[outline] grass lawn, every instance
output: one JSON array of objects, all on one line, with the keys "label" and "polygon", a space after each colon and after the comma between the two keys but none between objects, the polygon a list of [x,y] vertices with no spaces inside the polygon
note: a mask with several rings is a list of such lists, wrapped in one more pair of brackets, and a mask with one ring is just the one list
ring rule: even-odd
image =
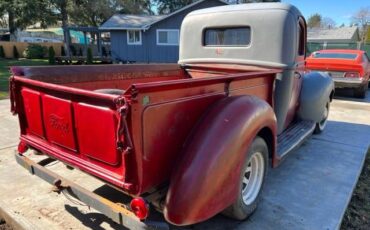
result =
[{"label": "grass lawn", "polygon": [[48,65],[48,60],[46,59],[0,59],[0,99],[3,99],[8,98],[8,79],[10,75],[9,71],[9,67],[12,66],[31,66],[44,65]]},{"label": "grass lawn", "polygon": [[366,230],[370,229],[370,148],[369,148],[362,172],[351,200],[349,205],[346,211],[341,227],[342,230],[348,230],[346,229],[355,230]]}]

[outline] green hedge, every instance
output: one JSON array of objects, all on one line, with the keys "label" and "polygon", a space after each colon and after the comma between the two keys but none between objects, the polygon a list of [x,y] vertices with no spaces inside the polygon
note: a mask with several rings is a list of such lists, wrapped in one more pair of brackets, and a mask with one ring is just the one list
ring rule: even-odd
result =
[{"label": "green hedge", "polygon": [[29,44],[27,48],[24,50],[23,55],[25,58],[32,59],[38,59],[43,58],[45,57],[47,52],[47,48],[37,44]]}]

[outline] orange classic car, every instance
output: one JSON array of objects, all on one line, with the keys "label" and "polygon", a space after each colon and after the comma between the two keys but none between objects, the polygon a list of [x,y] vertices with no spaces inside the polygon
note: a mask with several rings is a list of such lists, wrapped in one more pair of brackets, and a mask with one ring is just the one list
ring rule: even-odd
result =
[{"label": "orange classic car", "polygon": [[354,96],[361,98],[365,98],[368,88],[368,84],[370,72],[370,61],[365,51],[359,50],[343,50],[338,49],[334,50],[322,50],[314,52],[306,59],[306,66],[307,70],[322,71],[327,73],[333,78],[336,88],[354,88]]}]

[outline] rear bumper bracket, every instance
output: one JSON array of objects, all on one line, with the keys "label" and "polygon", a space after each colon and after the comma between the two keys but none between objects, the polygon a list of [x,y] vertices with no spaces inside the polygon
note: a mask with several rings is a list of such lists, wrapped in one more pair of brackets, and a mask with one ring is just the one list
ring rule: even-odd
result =
[{"label": "rear bumper bracket", "polygon": [[19,164],[29,171],[31,174],[36,175],[44,180],[49,183],[59,188],[65,190],[71,195],[82,202],[100,212],[111,219],[115,222],[126,227],[130,229],[169,229],[168,223],[162,222],[146,221],[142,222],[137,218],[133,212],[129,210],[124,206],[117,204],[82,187],[70,181],[47,169],[41,165],[35,162],[23,155],[16,153],[15,156],[17,163]]}]

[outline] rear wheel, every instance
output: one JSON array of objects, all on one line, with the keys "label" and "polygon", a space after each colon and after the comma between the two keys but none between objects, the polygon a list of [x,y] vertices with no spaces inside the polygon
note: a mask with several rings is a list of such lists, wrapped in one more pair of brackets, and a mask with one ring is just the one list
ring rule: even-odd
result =
[{"label": "rear wheel", "polygon": [[249,216],[256,210],[264,183],[268,168],[268,148],[266,143],[261,137],[256,137],[253,142],[248,152],[247,158],[243,168],[242,173],[239,184],[237,186],[239,187],[239,191],[237,199],[234,203],[223,212],[223,214],[235,219],[241,220],[245,219]]},{"label": "rear wheel", "polygon": [[330,101],[328,101],[325,107],[324,113],[323,115],[323,119],[321,121],[316,123],[316,128],[315,126],[314,134],[318,134],[322,133],[326,126],[329,113],[330,107]]},{"label": "rear wheel", "polygon": [[368,88],[368,84],[366,84],[358,88],[354,89],[354,96],[357,98],[365,98],[367,93]]}]

